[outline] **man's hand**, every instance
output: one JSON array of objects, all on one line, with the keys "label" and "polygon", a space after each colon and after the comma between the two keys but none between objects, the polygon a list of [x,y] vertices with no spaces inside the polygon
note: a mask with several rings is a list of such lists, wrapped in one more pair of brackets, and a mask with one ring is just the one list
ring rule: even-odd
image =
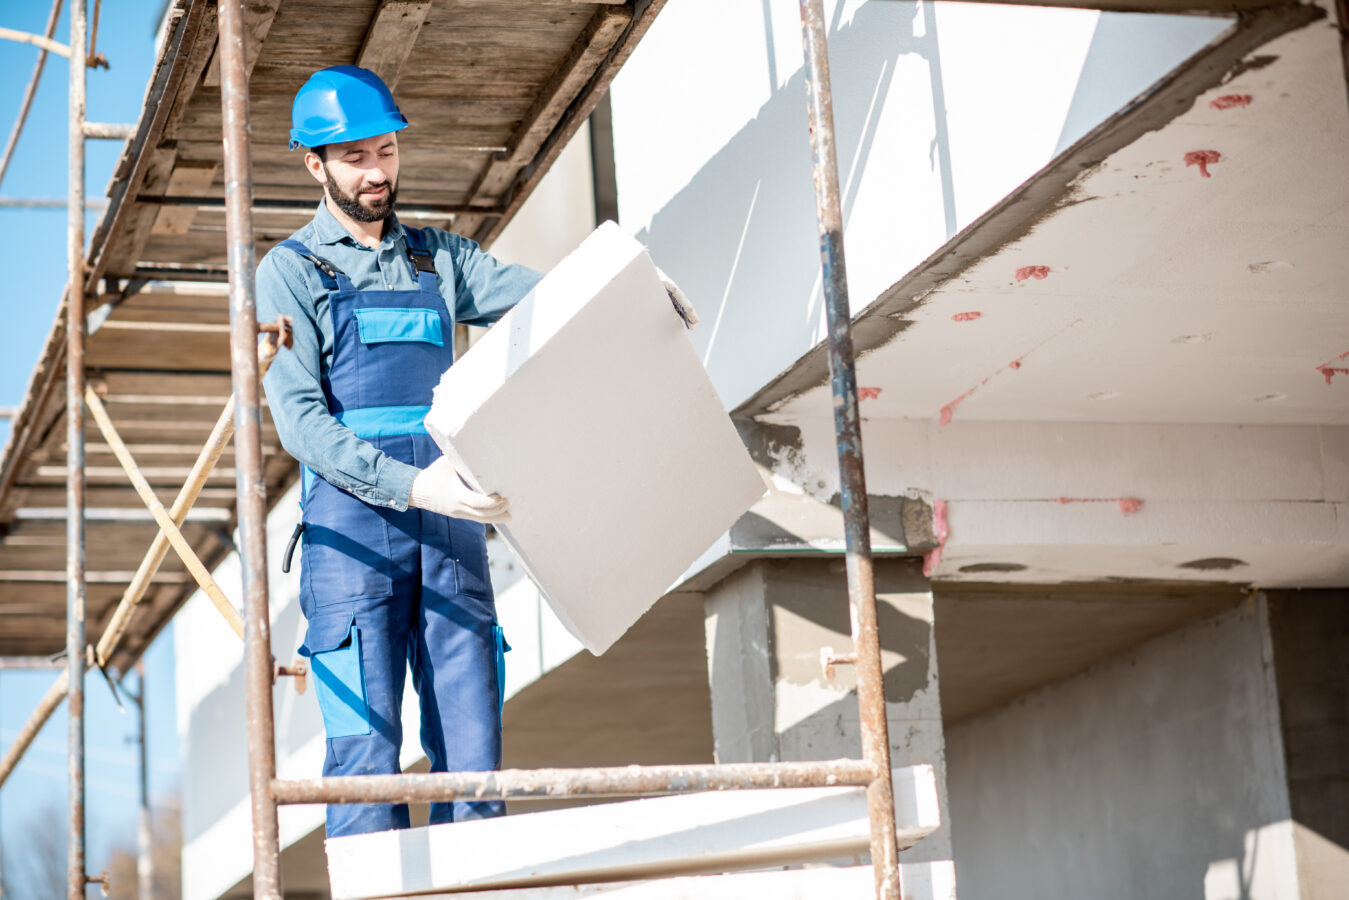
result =
[{"label": "man's hand", "polygon": [[657,273],[672,302],[676,313],[683,321],[687,329],[691,330],[699,319],[691,303],[682,291],[664,271],[657,267]]},{"label": "man's hand", "polygon": [[449,516],[484,523],[502,523],[510,520],[507,501],[499,495],[482,493],[470,487],[446,457],[441,457],[417,475],[412,484],[408,505]]}]

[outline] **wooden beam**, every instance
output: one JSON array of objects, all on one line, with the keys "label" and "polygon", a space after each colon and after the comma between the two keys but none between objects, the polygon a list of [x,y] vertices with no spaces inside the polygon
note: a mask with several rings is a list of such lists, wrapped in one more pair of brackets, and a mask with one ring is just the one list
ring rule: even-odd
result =
[{"label": "wooden beam", "polygon": [[382,0],[372,19],[357,57],[357,65],[371,70],[381,77],[392,91],[396,88],[404,63],[410,54],[431,5],[430,0]]},{"label": "wooden beam", "polygon": [[531,161],[548,136],[557,125],[568,107],[599,68],[605,56],[631,21],[631,10],[625,6],[598,10],[546,85],[541,90],[504,153],[495,154],[485,168],[472,192],[470,203],[494,202],[509,186],[520,169]]},{"label": "wooden beam", "polygon": [[[251,75],[261,51],[262,46],[271,28],[281,0],[245,0],[244,20],[245,40],[245,63],[246,73]],[[220,87],[221,83],[220,71],[219,50],[218,45],[213,55],[203,83],[209,87]]]},{"label": "wooden beam", "polygon": [[[218,168],[215,163],[182,160],[177,162],[169,176],[164,194],[175,196],[202,196],[208,193],[214,181]],[[174,234],[179,235],[186,234],[199,211],[194,206],[160,206],[150,233],[156,235]]]},{"label": "wooden beam", "polygon": [[588,117],[622,66],[665,5],[666,0],[634,0],[632,20],[606,55],[594,76],[585,84],[567,107],[561,120],[544,141],[536,154],[521,171],[523,177],[516,177],[503,203],[504,209],[500,215],[481,218],[470,231],[472,223],[456,221],[454,230],[478,240],[485,247],[490,246],[534,190],[580,126]]},{"label": "wooden beam", "polygon": [[184,76],[181,87],[174,97],[163,130],[163,138],[176,139],[178,130],[192,97],[202,82],[205,70],[212,57],[215,45],[218,39],[218,10],[214,4],[204,9],[196,38],[188,50]]},{"label": "wooden beam", "polygon": [[[162,141],[175,104],[185,102],[183,95],[195,88],[197,73],[192,68],[193,57],[192,49],[202,37],[206,20],[214,21],[213,8],[204,3],[193,3],[181,12],[181,24],[173,30],[174,40],[161,59],[151,80],[150,108],[141,116],[142,133],[126,145],[117,167],[111,191],[111,214],[105,214],[90,243],[91,257],[85,291],[89,310],[97,299],[99,278],[110,271],[117,275],[130,274],[109,265],[114,257],[133,265],[148,234],[148,223],[144,230],[127,225],[128,217],[135,215],[135,225],[143,219],[153,222],[155,210],[144,211],[131,200],[144,188],[151,161],[161,161]],[[141,243],[127,250],[128,239],[139,239]]]},{"label": "wooden beam", "polygon": [[[158,208],[132,202],[132,198],[128,197],[125,202],[127,213],[120,230],[109,242],[110,250],[103,262],[109,272],[125,272],[134,267],[141,249],[148,240],[157,219]],[[177,159],[176,145],[171,141],[145,154],[143,173],[142,192],[162,194],[170,182]]]}]

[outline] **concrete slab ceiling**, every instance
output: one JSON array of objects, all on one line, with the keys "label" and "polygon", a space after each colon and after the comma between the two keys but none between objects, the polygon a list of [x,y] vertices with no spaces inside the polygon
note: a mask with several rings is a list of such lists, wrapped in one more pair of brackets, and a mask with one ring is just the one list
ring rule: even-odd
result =
[{"label": "concrete slab ceiling", "polygon": [[[1313,5],[1242,15],[1232,29],[1112,118],[1098,127],[869,306],[855,322],[863,416],[948,422],[962,420],[1270,424],[1341,424],[1349,422],[1349,257],[1349,116],[1341,38],[1332,15]],[[822,348],[815,349],[737,412],[791,422],[832,409]]]}]

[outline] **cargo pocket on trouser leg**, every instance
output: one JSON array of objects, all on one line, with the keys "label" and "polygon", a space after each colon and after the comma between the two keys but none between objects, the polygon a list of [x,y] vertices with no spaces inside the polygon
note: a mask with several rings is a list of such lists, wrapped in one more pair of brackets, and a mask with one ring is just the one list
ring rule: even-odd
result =
[{"label": "cargo pocket on trouser leg", "polygon": [[498,624],[494,622],[492,626],[492,633],[494,642],[498,705],[498,719],[499,729],[501,725],[501,718],[504,710],[505,688],[504,680],[505,676],[505,661],[504,654],[511,649],[504,636],[504,629]]},{"label": "cargo pocket on trouser leg", "polygon": [[327,739],[370,734],[371,727],[361,652],[361,633],[350,613],[338,616],[319,616],[310,622],[305,643],[300,653],[309,656]]}]

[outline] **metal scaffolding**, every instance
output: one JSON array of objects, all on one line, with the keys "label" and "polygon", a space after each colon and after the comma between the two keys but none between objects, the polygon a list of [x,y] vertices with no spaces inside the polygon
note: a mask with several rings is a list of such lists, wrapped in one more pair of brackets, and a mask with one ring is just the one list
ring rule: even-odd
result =
[{"label": "metal scaffolding", "polygon": [[[86,0],[72,0],[70,31],[69,183],[67,200],[69,277],[66,291],[67,557],[67,620],[65,668],[0,764],[1,784],[64,696],[69,710],[68,900],[81,900],[91,879],[86,872],[84,824],[84,676],[87,665],[105,667],[169,548],[179,553],[192,576],[244,642],[248,759],[253,828],[255,898],[282,898],[277,807],[282,804],[446,801],[471,795],[475,799],[645,796],[711,790],[828,786],[866,786],[877,898],[900,898],[898,853],[865,481],[845,267],[823,0],[800,0],[819,232],[847,553],[846,566],[855,653],[831,658],[831,664],[852,664],[857,672],[863,758],[829,761],[392,775],[284,780],[277,778],[272,689],[278,675],[303,675],[303,669],[278,667],[270,651],[261,375],[288,337],[287,321],[258,326],[256,311],[253,214],[269,208],[254,202],[249,131],[249,80],[243,0],[220,0],[218,11],[232,386],[234,392],[171,509],[162,506],[117,432],[97,391],[85,384],[84,140],[101,137],[127,138],[129,129],[85,122]],[[85,416],[86,407],[160,529],[96,647],[87,644],[85,630]],[[179,529],[233,435],[244,598],[242,616],[229,602]],[[168,196],[154,202],[205,205],[208,200]],[[40,659],[23,659],[13,665],[38,667]],[[445,207],[412,212],[445,215]]]}]

